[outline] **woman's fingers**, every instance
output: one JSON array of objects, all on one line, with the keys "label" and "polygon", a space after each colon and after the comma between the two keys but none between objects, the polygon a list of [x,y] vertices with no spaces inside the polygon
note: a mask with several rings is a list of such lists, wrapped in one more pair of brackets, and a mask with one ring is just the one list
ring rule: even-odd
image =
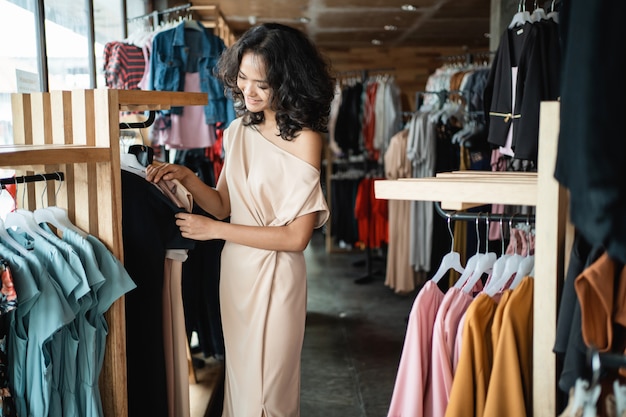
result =
[{"label": "woman's fingers", "polygon": [[149,165],[146,170],[146,180],[153,182],[158,182],[166,175],[174,172],[174,165],[167,163],[156,165],[153,164]]}]

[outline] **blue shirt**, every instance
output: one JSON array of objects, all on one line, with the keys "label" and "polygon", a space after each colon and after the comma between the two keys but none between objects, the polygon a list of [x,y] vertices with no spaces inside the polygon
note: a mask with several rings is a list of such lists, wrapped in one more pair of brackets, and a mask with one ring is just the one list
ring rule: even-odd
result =
[{"label": "blue shirt", "polygon": [[[208,104],[204,107],[206,124],[214,124],[220,122],[229,124],[235,117],[232,100],[225,96],[223,84],[212,74],[221,54],[226,48],[223,40],[197,22],[193,22],[193,29],[182,23],[173,28],[159,32],[153,37],[150,61],[150,78],[149,89],[163,91],[185,91],[184,82],[186,72],[193,73],[197,71],[200,75],[200,85],[201,91],[208,94]],[[182,107],[174,107],[170,110],[175,114],[182,114]]]}]

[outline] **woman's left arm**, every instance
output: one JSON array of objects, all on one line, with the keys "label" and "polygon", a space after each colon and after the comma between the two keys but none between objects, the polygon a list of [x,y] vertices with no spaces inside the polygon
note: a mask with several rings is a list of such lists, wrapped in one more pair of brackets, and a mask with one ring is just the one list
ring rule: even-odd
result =
[{"label": "woman's left arm", "polygon": [[282,226],[254,226],[240,225],[217,221],[205,216],[186,213],[178,213],[176,223],[179,227],[183,237],[195,240],[205,240],[220,239],[235,243],[260,249],[276,251],[303,251],[307,246],[311,238],[318,213],[314,212],[298,217],[288,225]]}]

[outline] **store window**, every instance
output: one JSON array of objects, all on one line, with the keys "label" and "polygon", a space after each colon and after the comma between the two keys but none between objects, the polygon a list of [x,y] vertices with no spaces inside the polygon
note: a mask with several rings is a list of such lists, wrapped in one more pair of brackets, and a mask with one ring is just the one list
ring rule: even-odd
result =
[{"label": "store window", "polygon": [[0,15],[3,19],[3,23],[0,27],[0,81],[0,144],[12,143],[12,118],[10,94],[18,91],[18,76],[22,90],[29,89],[39,90],[38,65],[36,47],[36,36],[34,12],[35,8],[34,0],[0,0]]},{"label": "store window", "polygon": [[[123,1],[93,0],[89,3],[79,0],[44,0],[46,61],[48,90],[91,88],[104,88],[103,61],[103,47],[109,41],[123,39],[125,33],[125,24],[122,11],[125,4],[132,16],[146,13],[145,0],[129,0]],[[40,57],[37,49],[38,37],[36,11],[36,0],[0,0],[0,15],[4,21],[0,28],[0,110],[0,145],[13,143],[11,102],[10,93],[21,92],[41,91]],[[92,6],[94,31],[93,50],[90,46],[90,5]]]},{"label": "store window", "polygon": [[45,32],[48,61],[48,76],[49,90],[68,90],[90,87],[89,49],[88,38],[89,25],[87,8],[84,2],[73,0],[44,0],[45,10]]}]

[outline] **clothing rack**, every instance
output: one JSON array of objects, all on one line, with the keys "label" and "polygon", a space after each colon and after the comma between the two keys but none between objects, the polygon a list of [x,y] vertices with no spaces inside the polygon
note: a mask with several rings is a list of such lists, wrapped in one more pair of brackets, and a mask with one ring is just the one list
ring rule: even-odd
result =
[{"label": "clothing rack", "polygon": [[462,97],[465,102],[468,102],[468,98],[465,96],[467,92],[463,90],[449,90],[444,89],[436,91],[429,91],[425,90],[421,91],[415,91],[415,98],[417,105],[418,110],[421,106],[420,96],[430,94],[437,95],[439,103],[440,109],[445,102],[452,94],[456,94]]},{"label": "clothing rack", "polygon": [[187,3],[182,5],[176,6],[159,11],[157,10],[143,15],[127,18],[127,22],[150,18],[153,18],[157,25],[158,16],[173,13],[177,13],[182,11],[186,11],[190,9],[192,5],[191,3]]},{"label": "clothing rack", "polygon": [[54,180],[63,181],[65,177],[63,172],[57,171],[58,172],[40,174],[20,176],[5,178],[0,179],[0,185],[5,189],[5,185],[10,185],[18,183],[28,183],[42,181],[47,181]]},{"label": "clothing rack", "polygon": [[377,181],[375,185],[376,197],[397,200],[439,201],[446,210],[463,210],[485,204],[495,204],[536,206],[535,285],[533,297],[532,385],[528,388],[532,391],[532,417],[555,416],[557,409],[557,361],[552,348],[555,341],[558,303],[567,264],[566,255],[573,239],[574,230],[567,222],[567,191],[553,177],[557,151],[559,124],[559,102],[541,102],[541,111],[539,133],[539,152],[537,173],[515,172],[466,172],[438,173],[436,177]]},{"label": "clothing rack", "polygon": [[493,221],[497,222],[506,220],[511,222],[518,218],[529,223],[535,223],[535,216],[516,213],[511,215],[507,214],[489,213],[478,212],[474,213],[470,212],[461,212],[444,210],[441,206],[441,202],[435,201],[434,204],[436,212],[441,216],[446,219],[462,221],[472,221],[483,220],[491,222]]},{"label": "clothing rack", "polygon": [[495,54],[495,51],[479,51],[473,52],[467,51],[462,54],[446,55],[437,57],[437,59],[452,62],[462,63],[467,65],[472,64],[476,61],[477,58],[480,58],[484,60],[488,59]]},{"label": "clothing rack", "polygon": [[390,67],[386,68],[374,68],[366,69],[350,70],[338,72],[334,73],[336,78],[349,78],[357,76],[360,76],[361,81],[365,81],[371,73],[379,73],[394,72],[396,68]]},{"label": "clothing rack", "polygon": [[123,130],[124,129],[139,129],[146,128],[152,125],[156,119],[156,110],[150,110],[148,117],[145,121],[141,122],[119,122],[119,129]]}]

